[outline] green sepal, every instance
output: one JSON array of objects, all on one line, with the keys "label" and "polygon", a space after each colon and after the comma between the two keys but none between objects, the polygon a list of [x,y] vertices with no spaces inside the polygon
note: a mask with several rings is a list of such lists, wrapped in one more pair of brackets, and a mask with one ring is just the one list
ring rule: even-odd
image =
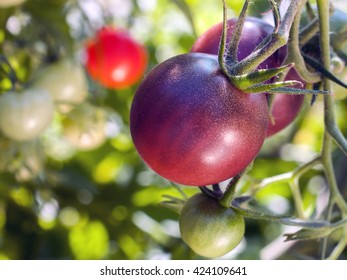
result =
[{"label": "green sepal", "polygon": [[305,94],[313,94],[311,95],[319,94],[332,95],[332,94],[326,91],[322,90],[316,90],[302,89],[283,87],[278,87],[280,88],[276,88],[269,90],[269,93],[276,94],[276,93],[283,94],[290,94],[294,95]]},{"label": "green sepal", "polygon": [[[257,70],[253,72],[247,74],[241,75],[231,75],[229,78],[232,83],[238,88],[242,90],[246,90],[249,88],[253,87],[253,85],[259,84],[268,80],[279,74],[283,73],[288,70],[294,66],[294,64],[288,64],[277,68],[263,69]],[[232,73],[232,67],[230,70],[231,70]]]},{"label": "green sepal", "polygon": [[299,81],[293,80],[288,80],[290,81],[285,81],[277,82],[269,84],[258,84],[248,88],[244,90],[247,93],[257,93],[268,92],[273,93],[278,89],[284,88],[287,89],[293,89],[291,88],[286,88],[288,87],[298,85],[298,84],[301,85],[303,84]]}]

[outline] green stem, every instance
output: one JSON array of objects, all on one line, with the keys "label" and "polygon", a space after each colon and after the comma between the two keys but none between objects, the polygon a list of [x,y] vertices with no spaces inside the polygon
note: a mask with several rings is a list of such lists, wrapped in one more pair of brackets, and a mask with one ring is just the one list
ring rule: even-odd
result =
[{"label": "green stem", "polygon": [[330,255],[327,259],[330,260],[334,260],[338,259],[338,258],[344,250],[347,245],[347,227],[345,226],[343,230],[343,237],[339,242]]},{"label": "green stem", "polygon": [[[313,83],[319,82],[321,79],[320,75],[311,72],[306,68],[305,62],[301,54],[299,43],[299,37],[300,19],[302,13],[298,12],[295,17],[292,25],[290,31],[288,45],[288,54],[285,63],[294,62],[296,69],[298,73],[306,82]],[[297,10],[301,11],[306,2],[302,2]]]},{"label": "green stem", "polygon": [[278,49],[286,44],[288,40],[289,34],[289,29],[293,22],[294,18],[302,4],[306,2],[306,0],[292,0],[290,5],[289,5],[288,9],[284,15],[283,19],[280,23],[278,30],[268,37],[264,39],[267,43],[263,47],[258,49],[253,52],[247,57],[235,65],[231,70],[232,73],[237,75],[241,74],[248,73],[256,69],[256,67],[274,53]]},{"label": "green stem", "polygon": [[300,30],[299,38],[299,42],[302,47],[304,45],[316,35],[319,30],[319,25],[318,18],[316,18],[309,23],[305,27]]},{"label": "green stem", "polygon": [[[325,128],[326,128],[323,140],[322,156],[322,160],[331,194],[330,200],[331,199],[336,202],[345,215],[347,212],[347,205],[338,188],[333,167],[332,156],[332,137],[339,143],[340,138],[341,137],[336,138],[336,133],[340,134],[341,134],[344,143],[340,143],[341,144],[345,144],[347,149],[347,142],[337,126],[335,119],[335,110],[333,97],[329,95],[324,95],[324,112]],[[326,69],[330,69],[330,39],[329,32],[330,28],[329,17],[329,0],[317,0],[320,26],[320,37],[321,57],[323,65]],[[324,78],[324,90],[330,91],[331,87],[329,79]],[[332,131],[336,132],[331,133]]]},{"label": "green stem", "polygon": [[[325,128],[322,151],[322,160],[328,185],[330,189],[330,193],[327,218],[330,219],[333,206],[336,203],[345,216],[347,213],[347,205],[338,188],[332,162],[332,136],[345,154],[347,154],[347,142],[346,140],[337,126],[335,119],[335,111],[334,102],[332,96],[326,95],[324,98],[324,116]],[[317,0],[320,28],[320,39],[321,57],[323,65],[326,69],[330,69],[330,39],[329,32],[330,28],[329,15],[329,0]],[[347,233],[345,227],[344,231],[344,235],[329,257],[329,259],[336,259],[347,245]],[[331,87],[330,82],[327,78],[323,78],[324,86],[324,90],[330,91]],[[326,253],[327,239],[324,239],[323,244],[322,256],[324,257]]]},{"label": "green stem", "polygon": [[258,183],[257,186],[256,190],[258,190],[267,186],[274,183],[287,182],[291,180],[295,180],[295,178],[299,179],[301,176],[310,170],[317,165],[321,163],[321,157],[319,156],[314,158],[308,162],[300,166],[299,166],[295,169],[293,171],[281,174],[271,177],[265,178]]},{"label": "green stem", "polygon": [[242,173],[232,178],[227,187],[222,197],[220,198],[219,203],[222,206],[226,208],[229,208],[234,197],[235,193],[236,186],[240,179],[242,175]]},{"label": "green stem", "polygon": [[303,201],[300,190],[298,180],[296,177],[294,180],[293,180],[289,183],[293,197],[296,212],[297,216],[301,219],[305,219],[305,213]]},{"label": "green stem", "polygon": [[[318,11],[319,15],[320,29],[320,42],[322,57],[321,57],[324,68],[330,69],[330,39],[329,32],[330,28],[329,15],[329,0],[317,0]],[[337,144],[343,152],[347,155],[347,142],[345,138],[336,123],[335,116],[334,100],[332,96],[326,95],[324,98],[324,115],[325,127],[329,134],[333,137]],[[324,89],[331,92],[331,88],[329,79],[324,79]]]}]

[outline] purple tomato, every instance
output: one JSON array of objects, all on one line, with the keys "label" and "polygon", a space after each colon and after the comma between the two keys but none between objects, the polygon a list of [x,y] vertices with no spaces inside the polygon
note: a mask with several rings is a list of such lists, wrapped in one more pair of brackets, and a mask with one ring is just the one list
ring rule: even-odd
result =
[{"label": "purple tomato", "polygon": [[259,152],[265,138],[268,122],[268,108],[265,94],[247,94],[234,87],[220,69],[216,55],[197,53],[190,53],[173,57],[158,65],[147,75],[138,88],[132,105],[130,117],[130,125],[131,133],[135,147],[142,158],[155,172],[171,181],[185,185],[198,186],[217,183],[237,175],[247,167]]}]

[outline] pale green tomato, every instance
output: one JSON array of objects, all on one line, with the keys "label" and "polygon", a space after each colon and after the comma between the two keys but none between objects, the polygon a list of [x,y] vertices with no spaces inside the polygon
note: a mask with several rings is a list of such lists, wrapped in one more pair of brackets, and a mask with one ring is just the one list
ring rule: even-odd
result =
[{"label": "pale green tomato", "polygon": [[0,0],[0,8],[6,8],[14,6],[19,5],[25,2],[27,0]]},{"label": "pale green tomato", "polygon": [[243,238],[245,230],[245,225],[243,217],[239,212],[230,208],[224,208],[215,200],[201,193],[200,193],[193,196],[186,202],[181,211],[179,223],[181,236],[184,242],[197,254],[209,258],[215,258],[226,254],[236,247]]},{"label": "pale green tomato", "polygon": [[34,87],[46,89],[51,95],[58,110],[63,113],[67,113],[77,105],[81,103],[86,99],[88,90],[86,78],[83,69],[80,65],[74,63],[68,59],[64,59],[50,65],[38,73],[34,79]]},{"label": "pale green tomato", "polygon": [[91,150],[96,148],[102,145],[106,138],[105,130],[106,124],[106,112],[102,109],[91,105],[87,103],[83,103],[70,112],[67,116],[63,121],[63,133],[66,139],[75,147],[80,150]]},{"label": "pale green tomato", "polygon": [[47,91],[40,89],[27,89],[19,92],[10,91],[0,96],[0,129],[4,135],[13,140],[20,141],[25,141],[33,139],[37,137],[48,127],[52,120],[54,109],[54,105],[51,97]]},{"label": "pale green tomato", "polygon": [[[336,99],[339,100],[345,99],[347,96],[347,89],[333,82],[331,82],[332,86],[332,91],[335,96]],[[347,67],[345,67],[340,73],[336,74],[335,74],[339,79],[345,83],[347,83]]]}]

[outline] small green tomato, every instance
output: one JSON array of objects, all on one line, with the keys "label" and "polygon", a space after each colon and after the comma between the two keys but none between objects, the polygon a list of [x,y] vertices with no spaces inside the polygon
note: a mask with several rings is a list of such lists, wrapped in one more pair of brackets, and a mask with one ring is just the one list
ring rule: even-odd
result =
[{"label": "small green tomato", "polygon": [[190,198],[183,207],[179,221],[181,237],[188,246],[196,253],[204,257],[213,258],[219,257],[229,252],[237,246],[244,236],[245,226],[244,220],[242,215],[231,208],[222,207],[217,201],[201,193],[199,193]]},{"label": "small green tomato", "polygon": [[13,140],[18,141],[24,141],[31,140],[37,137],[48,127],[51,122],[53,117],[54,107],[52,99],[47,91],[40,89],[27,89],[19,92],[11,91],[7,92],[0,96],[0,129],[4,135]]}]

